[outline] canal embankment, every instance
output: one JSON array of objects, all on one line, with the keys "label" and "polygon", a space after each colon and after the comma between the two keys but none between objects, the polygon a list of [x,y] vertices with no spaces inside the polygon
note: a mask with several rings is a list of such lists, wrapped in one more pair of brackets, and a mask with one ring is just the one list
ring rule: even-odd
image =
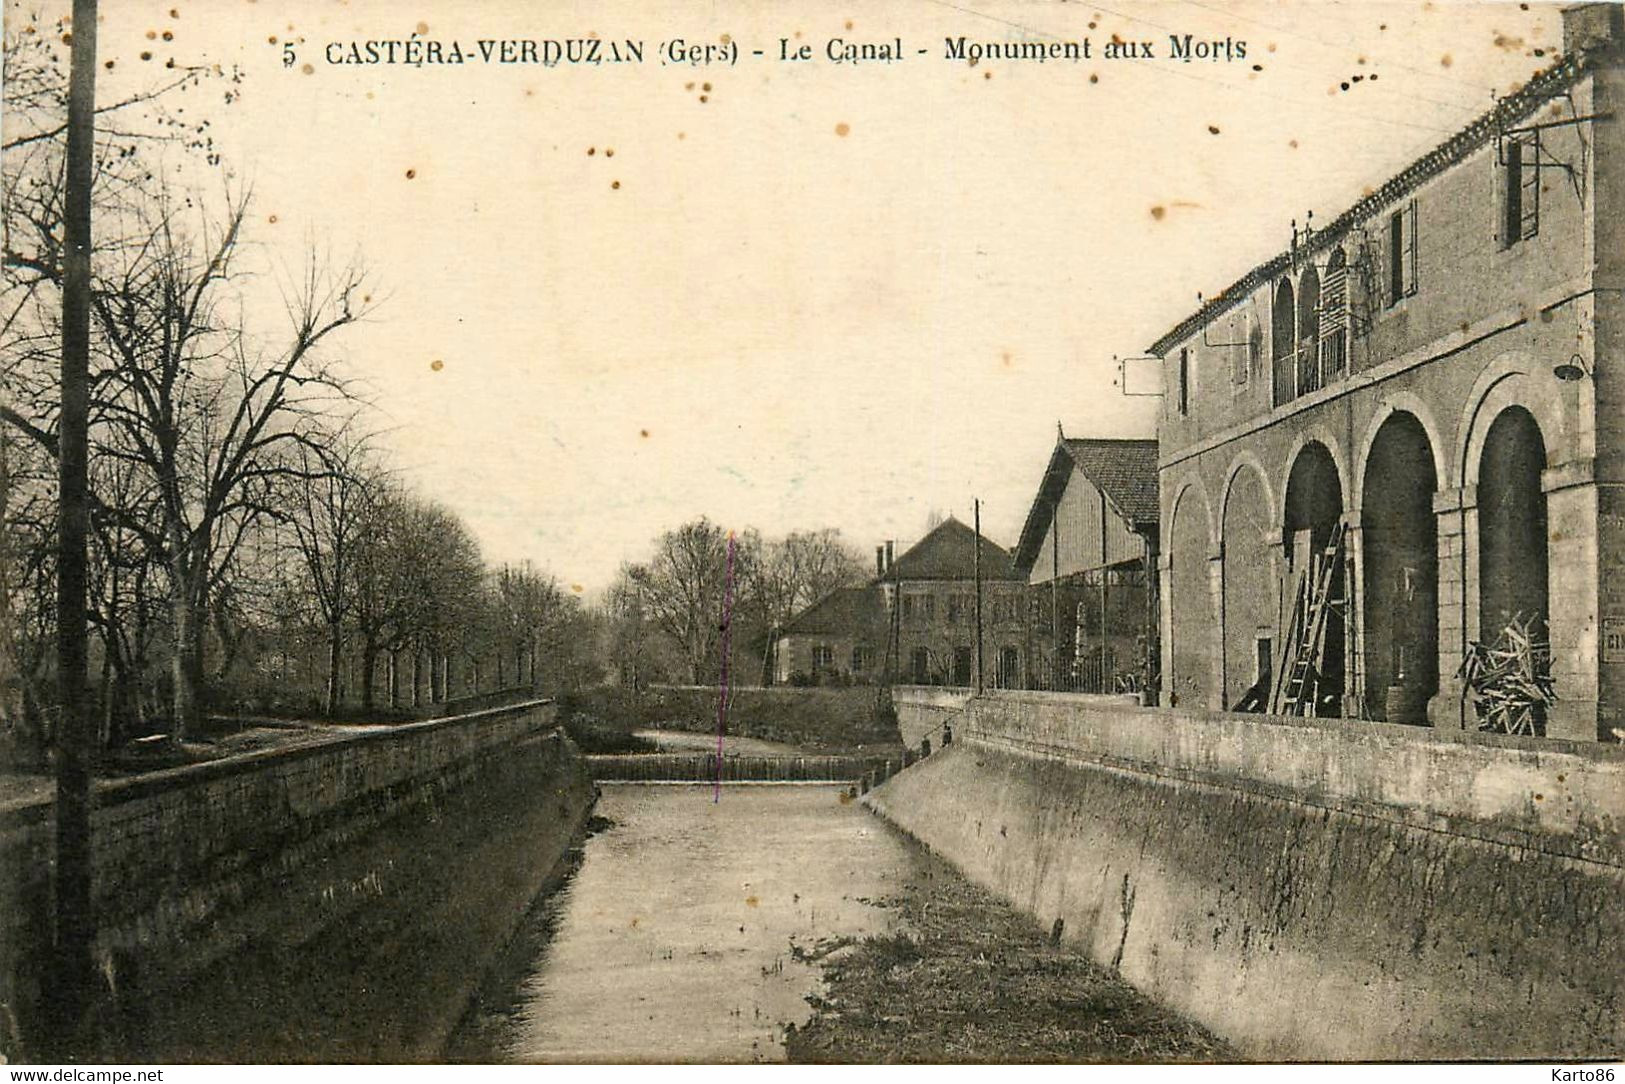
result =
[{"label": "canal embankment", "polygon": [[1010,692],[974,698],[957,709],[954,744],[900,772],[864,797],[874,810],[993,892],[1156,999],[1192,1017],[1251,1057],[1270,1059],[1559,1058],[1616,1057],[1625,1047],[1620,960],[1625,922],[1618,900],[1625,867],[1625,750],[1586,743],[1475,735],[1342,720],[1279,719],[1114,705],[1051,694]]},{"label": "canal embankment", "polygon": [[[104,1055],[119,1061],[421,1061],[438,1059],[484,968],[502,947],[570,845],[593,802],[594,788],[572,743],[555,729],[552,703],[533,702],[450,718],[348,733],[326,743],[260,751],[101,783],[96,790],[93,829],[98,964],[105,984],[91,1027]],[[39,1055],[46,1041],[37,1013],[49,965],[51,820],[50,801],[32,800],[0,807],[0,991],[6,1010],[5,1056],[14,1061]]]}]

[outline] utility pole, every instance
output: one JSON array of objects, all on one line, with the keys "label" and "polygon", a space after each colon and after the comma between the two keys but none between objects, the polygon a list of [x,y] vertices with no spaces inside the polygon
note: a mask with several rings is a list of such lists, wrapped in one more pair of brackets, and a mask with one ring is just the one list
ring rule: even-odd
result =
[{"label": "utility pole", "polygon": [[976,628],[975,651],[975,693],[979,696],[984,690],[983,625],[983,595],[981,554],[982,548],[982,537],[980,527],[980,499],[973,499],[975,546],[973,563],[975,582],[975,610]]},{"label": "utility pole", "polygon": [[58,695],[60,710],[56,739],[55,848],[55,957],[50,996],[60,1035],[72,1046],[93,996],[92,952],[96,929],[91,889],[90,746],[93,736],[87,691],[88,630],[86,617],[87,541],[89,522],[88,455],[91,213],[94,166],[94,92],[97,20],[97,0],[73,0],[65,186],[65,239],[59,427],[59,513],[57,566]]}]

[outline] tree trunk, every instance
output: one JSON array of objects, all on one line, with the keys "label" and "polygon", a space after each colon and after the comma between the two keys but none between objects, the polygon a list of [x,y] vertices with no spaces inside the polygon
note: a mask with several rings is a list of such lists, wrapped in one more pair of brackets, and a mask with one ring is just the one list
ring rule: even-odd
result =
[{"label": "tree trunk", "polygon": [[363,713],[370,713],[374,710],[375,702],[374,690],[376,663],[379,650],[375,637],[368,635],[364,640],[361,653],[360,694]]},{"label": "tree trunk", "polygon": [[392,711],[399,707],[399,677],[398,650],[392,647],[388,650],[387,661],[387,677],[389,706]]},{"label": "tree trunk", "polygon": [[342,626],[338,621],[329,623],[328,636],[328,670],[325,696],[324,715],[331,720],[336,714],[339,702],[340,678],[343,644]]},{"label": "tree trunk", "polygon": [[412,652],[411,664],[411,705],[415,710],[421,706],[421,678],[420,669],[422,652],[420,646],[414,645]]},{"label": "tree trunk", "polygon": [[178,743],[184,741],[188,734],[195,731],[201,719],[202,651],[201,608],[193,602],[192,576],[184,556],[172,564],[170,603],[173,631],[171,671],[173,680],[172,703],[171,742]]}]

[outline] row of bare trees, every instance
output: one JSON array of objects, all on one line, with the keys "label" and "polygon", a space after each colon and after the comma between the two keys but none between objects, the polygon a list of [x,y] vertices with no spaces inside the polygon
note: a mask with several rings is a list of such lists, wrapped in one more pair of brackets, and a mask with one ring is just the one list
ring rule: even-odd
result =
[{"label": "row of bare trees", "polygon": [[729,625],[732,681],[771,683],[774,632],[796,614],[840,587],[863,583],[867,574],[864,556],[834,529],[798,531],[778,539],[767,539],[753,528],[732,534],[703,516],[661,535],[648,562],[624,564],[606,598],[607,665],[622,685],[637,686],[665,679],[700,684],[716,680],[721,668],[724,624]]},{"label": "row of bare trees", "polygon": [[[533,568],[486,569],[473,538],[452,513],[405,490],[369,445],[369,404],[346,370],[340,347],[376,304],[363,269],[312,253],[291,267],[273,260],[250,238],[252,194],[224,174],[205,120],[184,120],[188,103],[216,95],[211,109],[234,102],[238,76],[219,70],[170,68],[157,85],[98,109],[92,274],[90,597],[104,741],[158,729],[182,740],[212,709],[359,712],[540,681],[542,654],[580,612],[575,599]],[[18,746],[42,748],[52,722],[58,386],[63,255],[64,57],[59,32],[9,20],[4,44],[6,137],[0,148],[0,518],[0,724]]]}]

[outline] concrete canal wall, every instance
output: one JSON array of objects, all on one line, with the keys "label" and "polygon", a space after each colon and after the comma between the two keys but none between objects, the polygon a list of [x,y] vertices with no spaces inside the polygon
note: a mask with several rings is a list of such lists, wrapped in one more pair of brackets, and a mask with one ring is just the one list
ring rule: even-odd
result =
[{"label": "concrete canal wall", "polygon": [[923,739],[929,737],[934,747],[940,745],[941,729],[945,723],[951,726],[957,723],[971,697],[968,689],[954,687],[898,686],[893,688],[893,702],[898,728],[905,746],[911,749],[918,749]]},{"label": "concrete canal wall", "polygon": [[1255,1056],[1286,1059],[1495,1058],[1557,1059],[1625,1053],[1621,969],[1625,915],[1619,901],[1625,861],[1625,749],[1586,743],[1483,736],[1341,720],[1295,720],[1128,707],[1041,693],[992,693],[968,704],[953,746],[904,770],[865,797],[873,809],[1051,928],[1052,923],[1148,993],[1198,1019]]},{"label": "concrete canal wall", "polygon": [[[580,755],[553,725],[553,705],[536,702],[457,717],[357,732],[315,745],[254,753],[99,784],[93,823],[99,959],[107,986],[96,1024],[115,1060],[433,1060],[466,1006],[470,991],[565,852],[591,805],[593,790]],[[9,1059],[28,1055],[49,943],[50,802],[0,808],[0,959]]]}]

